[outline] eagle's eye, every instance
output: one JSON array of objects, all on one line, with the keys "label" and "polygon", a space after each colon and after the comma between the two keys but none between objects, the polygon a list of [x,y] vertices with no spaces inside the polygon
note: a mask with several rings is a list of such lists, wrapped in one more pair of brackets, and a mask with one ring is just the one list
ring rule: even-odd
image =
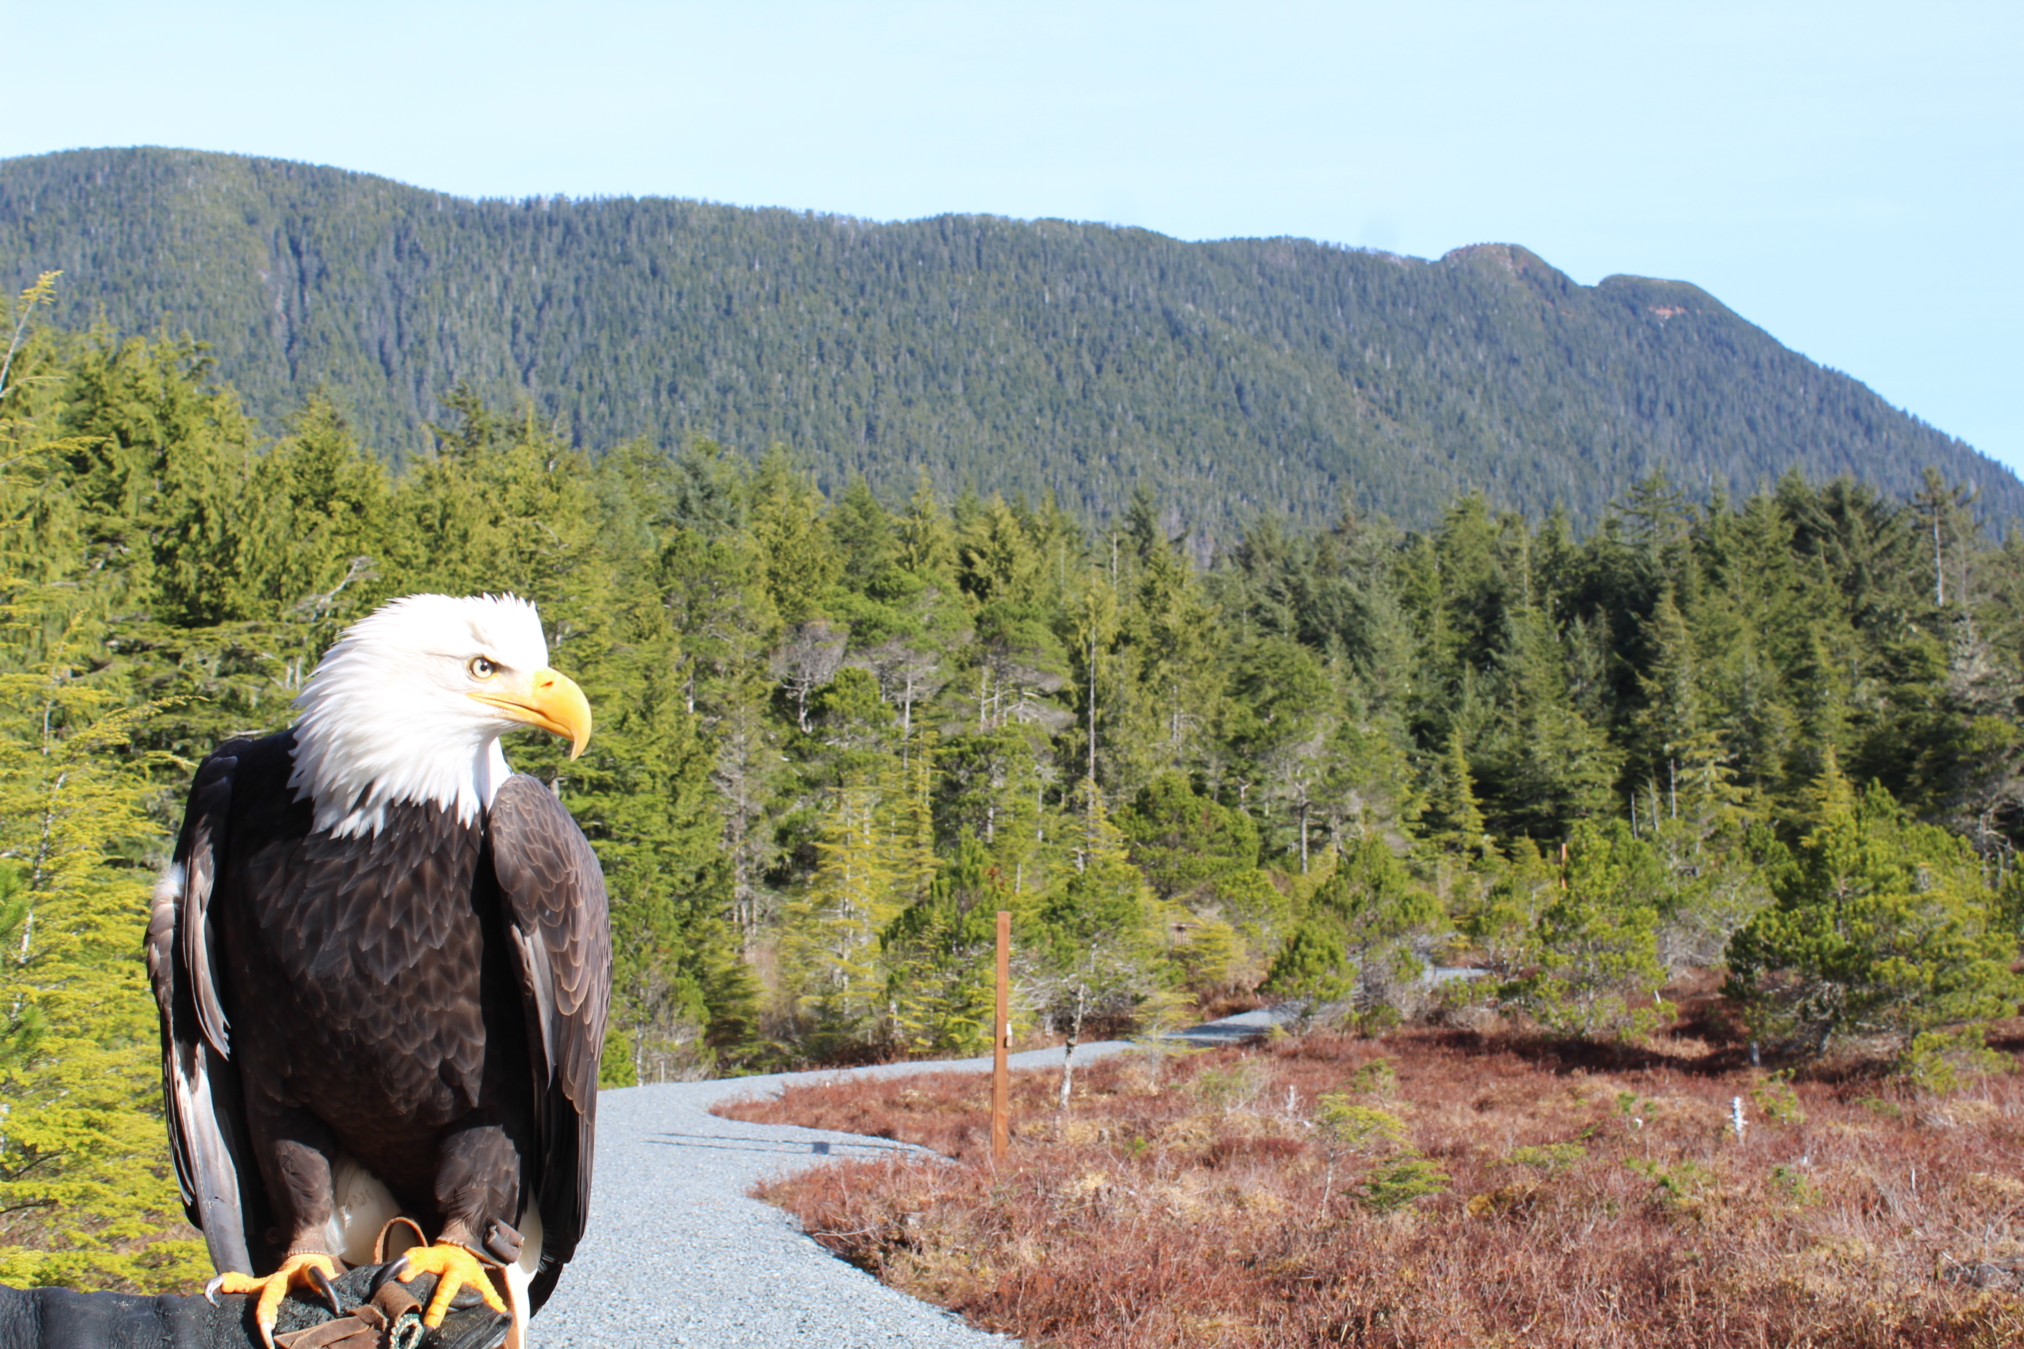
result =
[{"label": "eagle's eye", "polygon": [[471,659],[467,667],[474,678],[481,679],[488,679],[496,673],[497,667],[494,662],[483,656],[478,656]]}]

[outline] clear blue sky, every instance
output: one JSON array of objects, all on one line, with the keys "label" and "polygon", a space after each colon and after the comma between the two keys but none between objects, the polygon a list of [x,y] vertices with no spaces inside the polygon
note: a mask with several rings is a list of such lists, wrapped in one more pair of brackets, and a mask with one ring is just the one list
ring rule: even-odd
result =
[{"label": "clear blue sky", "polygon": [[1796,350],[1860,378],[1889,400],[2024,472],[2024,272],[2016,258],[2024,200],[2024,4],[2008,3],[1470,3],[1051,3],[571,3],[128,4],[0,0],[11,36],[0,156],[99,145],[158,144],[270,155],[344,166],[464,195],[669,195],[899,219],[955,210],[1131,223],[1187,239],[1287,234],[1429,256],[1475,241],[1522,242],[1585,284],[1617,271],[1693,280]]}]

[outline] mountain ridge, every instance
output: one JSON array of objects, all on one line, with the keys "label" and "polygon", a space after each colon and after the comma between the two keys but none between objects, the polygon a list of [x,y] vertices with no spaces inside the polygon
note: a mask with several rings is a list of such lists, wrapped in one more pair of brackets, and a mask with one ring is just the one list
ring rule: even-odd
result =
[{"label": "mountain ridge", "polygon": [[1347,502],[1423,525],[1461,490],[1537,515],[1557,502],[1590,523],[1637,480],[1661,469],[1689,488],[1747,492],[1793,467],[1813,478],[1849,473],[1909,496],[1926,464],[1978,488],[1991,519],[2024,520],[2024,484],[1997,463],[1894,407],[1848,376],[1808,362],[1693,283],[1619,274],[1583,287],[1520,244],[1472,244],[1429,261],[1288,237],[1184,242],[1136,228],[952,214],[904,222],[656,197],[466,199],[348,170],[207,151],[77,150],[0,162],[0,272],[17,287],[61,267],[65,322],[104,317],[119,331],[190,330],[270,430],[317,387],[331,391],[368,441],[397,459],[425,452],[444,397],[462,381],[495,403],[526,399],[586,448],[711,436],[750,454],[784,441],[833,489],[857,471],[893,495],[924,470],[941,486],[1056,496],[1093,516],[1109,516],[1143,486],[1213,533],[1263,512],[1314,526]]}]

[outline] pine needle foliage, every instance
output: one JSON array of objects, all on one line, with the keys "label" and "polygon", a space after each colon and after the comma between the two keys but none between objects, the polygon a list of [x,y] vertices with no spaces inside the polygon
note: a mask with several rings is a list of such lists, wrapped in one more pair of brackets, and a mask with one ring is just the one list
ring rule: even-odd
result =
[{"label": "pine needle foliage", "polygon": [[1986,882],[1984,866],[1964,841],[1936,827],[1907,819],[1902,807],[1876,784],[1857,797],[1844,781],[1830,775],[1819,785],[1819,823],[1772,876],[1773,904],[1737,933],[1729,945],[1730,994],[1743,1004],[1759,1034],[1821,1052],[1836,1042],[1876,1037],[1898,1046],[1942,1026],[1983,1022],[2013,1012],[2024,985],[2010,970],[2017,953],[2017,935],[1996,920],[1996,897]]},{"label": "pine needle foliage", "polygon": [[[203,1270],[207,1258],[184,1226],[160,1108],[156,1019],[137,935],[145,925],[150,884],[149,782],[139,766],[121,755],[153,708],[128,705],[84,666],[88,628],[72,614],[59,616],[17,588],[15,602],[0,612],[8,668],[0,669],[0,879],[5,948],[0,954],[0,1283],[156,1290],[184,1285]],[[48,625],[61,620],[56,640],[37,652]]]}]

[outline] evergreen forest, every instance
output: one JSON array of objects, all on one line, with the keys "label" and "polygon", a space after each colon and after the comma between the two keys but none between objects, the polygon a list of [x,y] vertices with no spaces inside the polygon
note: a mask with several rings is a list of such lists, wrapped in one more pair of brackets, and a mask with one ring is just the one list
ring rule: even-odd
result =
[{"label": "evergreen forest", "polygon": [[1259,518],[1321,529],[1342,502],[1423,530],[1468,492],[1537,519],[1558,504],[1586,531],[1639,481],[1661,471],[1684,488],[1744,498],[1793,469],[1815,482],[1849,474],[1899,498],[1918,492],[1923,465],[1980,491],[1978,510],[1999,525],[2024,518],[2024,485],[1997,464],[1776,341],[1692,284],[1620,275],[1582,287],[1522,247],[1489,243],[1429,261],[1282,238],[1186,243],[1143,230],[961,214],[897,224],[670,199],[469,201],[335,168],[180,150],[106,148],[0,161],[0,288],[19,290],[48,268],[64,271],[57,318],[79,330],[102,318],[122,332],[201,337],[262,434],[273,435],[319,391],[370,447],[400,464],[426,456],[460,386],[502,409],[526,401],[573,447],[595,453],[640,437],[673,451],[702,436],[747,457],[785,443],[829,499],[862,474],[881,499],[904,500],[924,470],[938,492],[1047,498],[1091,523],[1114,519],[1144,490],[1204,563]]},{"label": "evergreen forest", "polygon": [[[1767,1055],[1807,1056],[1849,1045],[1932,1055],[2014,1008],[2024,810],[2024,532],[1987,533],[1969,487],[1930,468],[1904,493],[1791,468],[1745,496],[1645,473],[1583,523],[1569,509],[1523,514],[1460,491],[1412,528],[1340,492],[1324,525],[1294,529],[1266,509],[1213,550],[1174,528],[1172,501],[1139,489],[1106,517],[1052,495],[947,488],[924,463],[901,491],[854,473],[827,487],[793,439],[752,461],[707,438],[583,446],[568,418],[467,385],[446,390],[425,451],[376,445],[330,393],[306,396],[270,435],[194,341],[43,323],[56,282],[46,276],[15,305],[0,383],[0,1283],[187,1288],[205,1261],[179,1213],[160,1120],[156,1024],[140,955],[147,903],[196,763],[225,736],[283,728],[306,674],[346,624],[400,593],[510,591],[539,603],[555,663],[586,688],[598,730],[581,761],[533,737],[508,744],[516,767],[554,782],[608,873],[617,969],[607,1085],[895,1056],[975,1053],[988,1044],[993,914],[1014,914],[1019,1030],[1078,1037],[1143,1031],[1254,995],[1344,1005],[1372,1023],[1472,1002],[1525,1014],[1554,1035],[1636,1038],[1675,976],[1715,969]],[[1427,967],[1462,963],[1484,975],[1431,988]]]}]

